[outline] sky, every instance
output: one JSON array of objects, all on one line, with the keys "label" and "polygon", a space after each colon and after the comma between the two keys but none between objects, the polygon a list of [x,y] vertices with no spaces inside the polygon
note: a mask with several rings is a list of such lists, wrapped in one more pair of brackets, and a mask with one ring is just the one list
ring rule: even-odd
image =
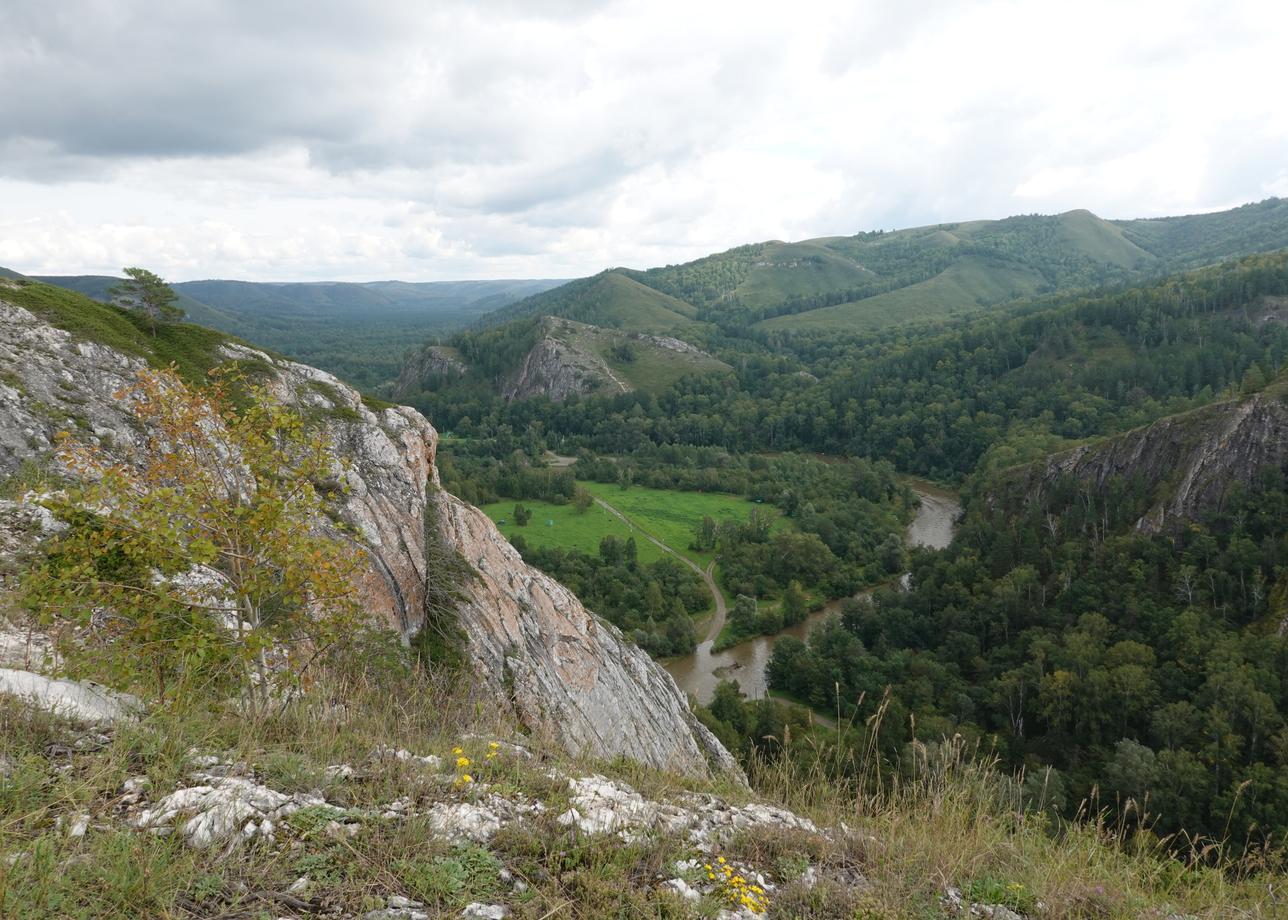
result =
[{"label": "sky", "polygon": [[1288,108],[1283,99],[1288,3],[1245,0],[1095,0],[838,2],[495,0],[292,0],[5,0],[0,7],[0,265],[30,274],[118,273],[124,265],[143,265],[170,279],[338,280],[574,277],[621,265],[642,268],[683,261],[745,243],[1087,208],[1104,217],[1141,217],[1215,210],[1288,193]]}]

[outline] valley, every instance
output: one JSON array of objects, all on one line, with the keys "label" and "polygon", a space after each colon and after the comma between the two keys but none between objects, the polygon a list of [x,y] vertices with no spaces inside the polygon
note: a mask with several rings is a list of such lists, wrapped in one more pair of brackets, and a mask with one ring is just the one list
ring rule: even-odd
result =
[{"label": "valley", "polygon": [[[201,292],[231,316],[242,297],[243,334],[266,344],[261,325],[296,311],[308,321],[287,327],[295,353],[332,349],[334,368],[367,391],[200,325],[163,322],[19,276],[2,282],[12,342],[0,368],[4,411],[18,412],[0,444],[12,496],[48,488],[61,429],[109,446],[133,437],[101,389],[131,367],[173,368],[178,380],[199,387],[214,368],[249,386],[276,379],[307,430],[326,432],[358,467],[357,478],[311,486],[331,504],[323,530],[365,540],[364,595],[428,674],[475,667],[519,722],[563,746],[701,774],[717,768],[759,784],[803,778],[849,794],[878,794],[873,775],[899,775],[921,744],[990,751],[989,782],[1007,783],[1016,807],[1073,829],[1090,801],[1137,839],[1136,802],[1151,802],[1148,824],[1166,858],[1183,855],[1185,834],[1271,854],[1288,819],[1288,644],[1288,321],[1288,206],[1273,200],[1219,214],[1154,221],[1106,221],[1084,211],[740,247],[683,265],[610,271],[522,296],[524,282],[494,293],[508,304],[444,290],[436,308],[408,299],[382,313],[450,327],[369,325],[372,338],[345,342],[349,323],[366,329],[355,291],[289,290],[290,304],[250,288],[194,288],[179,301],[204,320]],[[64,385],[20,358],[35,348],[73,375]]]}]

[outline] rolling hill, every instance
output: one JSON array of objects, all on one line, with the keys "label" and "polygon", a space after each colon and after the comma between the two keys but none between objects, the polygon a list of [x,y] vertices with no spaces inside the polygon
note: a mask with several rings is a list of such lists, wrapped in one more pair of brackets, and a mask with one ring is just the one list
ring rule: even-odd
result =
[{"label": "rolling hill", "polygon": [[1156,219],[1105,220],[1083,209],[1056,215],[1028,215],[788,242],[772,241],[741,246],[687,263],[644,270],[615,269],[533,296],[486,318],[489,326],[522,316],[559,315],[602,326],[689,335],[697,331],[677,317],[718,325],[726,334],[741,334],[750,329],[766,332],[864,332],[912,320],[923,320],[985,308],[1028,296],[1144,280],[1228,258],[1288,247],[1288,201],[1271,199],[1223,212]]},{"label": "rolling hill", "polygon": [[695,321],[699,310],[691,304],[641,282],[622,270],[609,269],[594,276],[574,281],[525,299],[485,317],[483,325],[494,326],[513,320],[533,316],[557,316],[601,327],[641,333],[662,334],[699,331],[700,325]]},{"label": "rolling hill", "polygon": [[512,400],[544,395],[556,403],[573,396],[661,391],[686,375],[731,371],[729,366],[679,338],[596,326],[549,314],[540,318],[515,320],[494,329],[455,338],[459,346],[432,344],[408,355],[391,395],[399,399],[412,399],[423,391],[442,391],[453,386],[489,390]]}]

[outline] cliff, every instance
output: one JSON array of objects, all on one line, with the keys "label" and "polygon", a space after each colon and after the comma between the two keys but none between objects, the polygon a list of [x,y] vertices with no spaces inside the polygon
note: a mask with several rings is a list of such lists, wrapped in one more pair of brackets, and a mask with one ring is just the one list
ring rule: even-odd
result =
[{"label": "cliff", "polygon": [[416,392],[435,380],[453,378],[463,376],[469,369],[456,350],[447,346],[435,345],[428,345],[410,354],[403,362],[398,378],[393,385],[393,394],[397,397],[402,398]]},{"label": "cliff", "polygon": [[[337,449],[336,471],[349,485],[332,511],[353,532],[368,561],[359,585],[364,605],[373,617],[408,636],[425,622],[427,598],[444,574],[436,550],[460,556],[474,572],[459,585],[456,617],[466,638],[465,652],[483,683],[533,731],[575,754],[632,758],[645,764],[688,774],[737,769],[731,757],[695,719],[671,677],[613,628],[597,619],[566,589],[525,564],[483,514],[440,491],[434,463],[437,433],[413,408],[368,406],[357,392],[323,371],[274,357],[239,343],[205,336],[206,358],[212,363],[236,362],[266,378],[278,396],[324,426]],[[0,288],[0,476],[49,465],[55,436],[65,430],[127,458],[139,438],[115,395],[156,355],[143,354],[150,345],[104,324],[93,330],[119,347],[90,339],[82,313],[32,311],[12,301],[36,302],[17,288]],[[329,520],[318,524],[347,539]],[[110,324],[113,313],[100,312],[102,323]],[[112,310],[86,301],[84,309]]]},{"label": "cliff", "polygon": [[1264,467],[1288,467],[1288,381],[1280,381],[1260,393],[1164,418],[1142,428],[1056,454],[1043,461],[1014,472],[994,497],[994,501],[1040,502],[1044,491],[1059,478],[1071,477],[1095,492],[1102,492],[1111,479],[1135,480],[1150,497],[1150,505],[1134,525],[1141,532],[1161,532],[1220,510],[1233,487],[1247,488]]}]

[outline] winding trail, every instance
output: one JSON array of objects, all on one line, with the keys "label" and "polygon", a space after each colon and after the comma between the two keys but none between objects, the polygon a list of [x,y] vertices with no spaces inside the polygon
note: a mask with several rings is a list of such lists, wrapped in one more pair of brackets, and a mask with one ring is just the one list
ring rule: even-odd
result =
[{"label": "winding trail", "polygon": [[618,509],[602,499],[596,497],[595,502],[660,549],[674,557],[700,575],[714,599],[715,611],[708,626],[706,641],[712,643],[724,627],[727,617],[727,605],[723,593],[716,584],[714,577],[714,560],[704,569],[691,559],[642,529]]}]

